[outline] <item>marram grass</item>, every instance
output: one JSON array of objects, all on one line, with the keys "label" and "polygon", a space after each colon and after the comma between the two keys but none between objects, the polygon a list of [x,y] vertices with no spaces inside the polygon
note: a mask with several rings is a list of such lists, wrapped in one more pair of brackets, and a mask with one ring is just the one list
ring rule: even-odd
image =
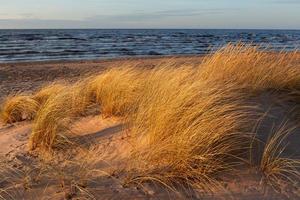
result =
[{"label": "marram grass", "polygon": [[39,108],[39,103],[30,96],[26,95],[16,95],[14,96],[10,96],[5,99],[5,101],[1,107],[1,120],[5,123],[12,123],[27,120],[31,120],[35,117],[36,113]]},{"label": "marram grass", "polygon": [[[33,129],[29,143],[30,149],[42,148],[51,149],[57,144],[67,140],[70,126],[74,120],[86,113],[90,106],[98,106],[101,113],[107,117],[114,116],[123,117],[129,129],[133,146],[133,150],[128,160],[127,170],[130,175],[128,183],[140,183],[144,181],[153,181],[158,182],[170,188],[174,188],[174,184],[187,184],[194,188],[201,189],[207,189],[211,186],[220,186],[215,177],[222,172],[230,171],[240,165],[250,162],[249,153],[255,135],[252,131],[257,119],[262,115],[250,99],[270,91],[286,93],[290,100],[299,103],[300,79],[300,57],[298,52],[283,53],[273,53],[262,51],[257,48],[241,44],[239,45],[229,45],[210,55],[205,56],[199,66],[192,66],[183,64],[179,66],[165,62],[154,68],[140,68],[126,65],[118,68],[110,69],[96,76],[91,77],[72,85],[53,85],[39,91],[31,96],[17,96],[4,102],[1,113],[3,122],[10,123],[23,119],[24,112],[28,119],[33,119]],[[281,143],[279,137],[275,135],[266,145],[259,168],[269,179],[276,180],[289,172],[294,175],[295,180],[300,180],[299,172],[292,167],[299,160],[287,160],[276,153]]]}]

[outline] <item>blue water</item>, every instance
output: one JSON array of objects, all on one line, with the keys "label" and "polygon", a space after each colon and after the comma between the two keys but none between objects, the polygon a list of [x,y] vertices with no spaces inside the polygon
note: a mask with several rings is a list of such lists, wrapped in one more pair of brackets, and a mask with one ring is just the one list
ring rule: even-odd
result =
[{"label": "blue water", "polygon": [[116,58],[115,57],[168,55],[199,54],[203,54],[217,49],[229,42],[241,42],[250,43],[254,45],[261,45],[277,51],[288,51],[300,48],[300,30],[156,30],[120,30],[116,29],[114,30],[0,30],[0,62],[36,61],[45,60],[64,60],[87,59]]}]

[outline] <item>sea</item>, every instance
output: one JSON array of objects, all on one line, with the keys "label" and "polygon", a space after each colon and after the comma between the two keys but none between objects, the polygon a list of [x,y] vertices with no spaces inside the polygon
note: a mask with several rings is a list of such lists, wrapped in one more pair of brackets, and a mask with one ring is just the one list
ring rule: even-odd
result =
[{"label": "sea", "polygon": [[228,43],[237,43],[241,42],[268,49],[274,51],[287,51],[298,50],[300,47],[300,30],[251,30],[191,29],[74,29],[44,30],[0,30],[0,63],[32,61],[69,60],[103,59],[110,58],[131,57],[152,56],[175,55],[197,55],[206,54],[217,50]]}]

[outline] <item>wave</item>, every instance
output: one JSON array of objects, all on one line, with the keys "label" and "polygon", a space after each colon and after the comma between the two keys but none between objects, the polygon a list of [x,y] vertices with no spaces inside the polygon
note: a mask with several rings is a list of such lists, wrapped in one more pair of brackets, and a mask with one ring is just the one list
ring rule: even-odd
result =
[{"label": "wave", "polygon": [[42,57],[44,59],[63,58],[68,57],[76,59],[103,58],[109,57],[151,55],[195,54],[201,54],[216,50],[230,41],[232,43],[243,42],[255,45],[261,45],[279,51],[283,50],[286,51],[299,49],[300,45],[300,31],[260,30],[181,30],[0,30],[0,62],[7,62],[20,59],[35,60]]}]

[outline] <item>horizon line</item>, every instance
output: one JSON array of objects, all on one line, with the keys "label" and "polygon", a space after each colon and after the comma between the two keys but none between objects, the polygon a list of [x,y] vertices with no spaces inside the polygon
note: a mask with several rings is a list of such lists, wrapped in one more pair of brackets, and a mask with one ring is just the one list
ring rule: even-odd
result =
[{"label": "horizon line", "polygon": [[0,28],[0,30],[285,30],[296,31],[300,31],[300,28]]}]

